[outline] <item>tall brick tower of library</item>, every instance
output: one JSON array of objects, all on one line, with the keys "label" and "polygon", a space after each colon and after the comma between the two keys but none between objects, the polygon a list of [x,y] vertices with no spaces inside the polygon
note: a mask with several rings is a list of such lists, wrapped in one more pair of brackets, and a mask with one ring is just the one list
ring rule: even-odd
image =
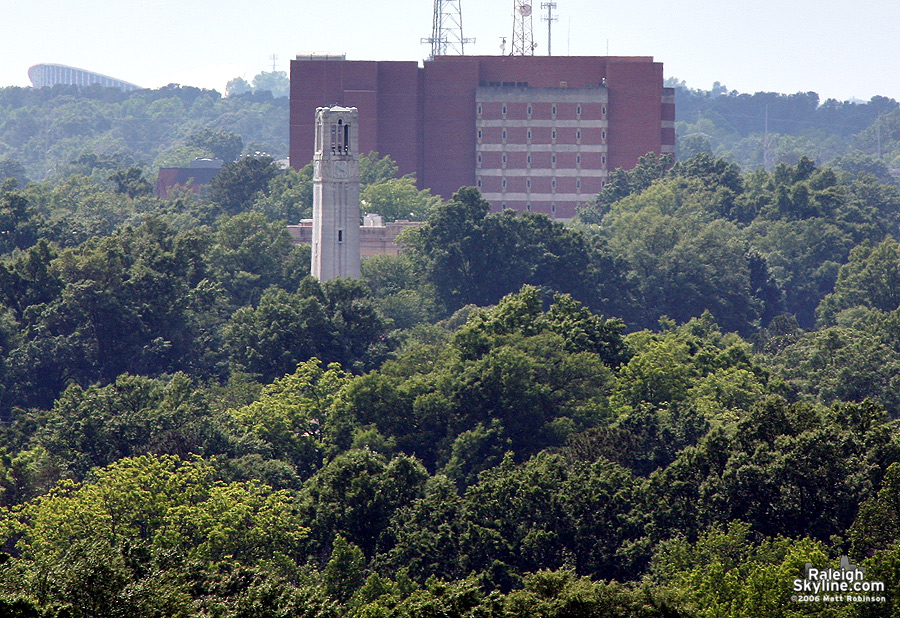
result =
[{"label": "tall brick tower of library", "polygon": [[313,182],[313,217],[311,274],[322,282],[337,278],[361,278],[359,229],[360,223],[359,192],[358,112],[355,107],[318,107],[315,117],[315,142]]}]

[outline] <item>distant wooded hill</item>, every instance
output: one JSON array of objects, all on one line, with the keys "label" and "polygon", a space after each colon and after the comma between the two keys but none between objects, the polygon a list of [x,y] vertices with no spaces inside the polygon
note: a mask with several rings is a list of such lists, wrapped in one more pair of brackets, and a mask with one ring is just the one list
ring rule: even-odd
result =
[{"label": "distant wooded hill", "polygon": [[[266,82],[256,77],[253,86],[240,79],[230,83],[227,98],[217,92],[179,85],[127,93],[100,87],[80,88],[63,86],[41,89],[10,87],[0,89],[0,176],[34,180],[66,178],[71,173],[91,173],[94,169],[113,170],[138,165],[151,179],[160,167],[183,166],[197,156],[218,156],[233,160],[236,143],[237,154],[262,152],[277,159],[288,156],[288,98],[263,89]],[[822,102],[815,92],[791,94],[765,93],[747,94],[730,91],[717,84],[709,91],[688,88],[684,82],[671,78],[667,84],[676,88],[676,122],[679,161],[704,152],[733,161],[747,171],[764,166],[771,171],[779,163],[795,164],[801,156],[850,172],[868,171],[883,181],[893,181],[890,169],[900,169],[900,110],[895,100],[877,96],[867,103],[838,102],[832,99]],[[283,86],[273,90],[282,95]]]},{"label": "distant wooded hill", "polygon": [[137,165],[153,176],[159,167],[186,166],[192,158],[214,156],[233,159],[242,153],[264,153],[277,159],[288,156],[288,98],[283,96],[276,98],[268,91],[254,91],[223,97],[217,91],[177,85],[171,85],[163,88],[125,93],[113,88],[61,86],[39,89],[15,87],[0,88],[0,175],[39,180],[63,178],[72,173],[89,173],[98,166],[108,170]]},{"label": "distant wooded hill", "polygon": [[748,94],[731,91],[717,83],[708,91],[688,88],[682,80],[670,79],[666,85],[676,88],[676,129],[678,141],[678,159],[685,160],[698,153],[703,152],[730,159],[746,170],[765,167],[770,170],[779,163],[795,164],[802,155],[850,172],[868,171],[883,180],[890,180],[889,169],[900,169],[900,111],[897,100],[875,95],[869,102],[841,102],[831,98],[823,102],[815,91],[788,95],[768,92]]}]

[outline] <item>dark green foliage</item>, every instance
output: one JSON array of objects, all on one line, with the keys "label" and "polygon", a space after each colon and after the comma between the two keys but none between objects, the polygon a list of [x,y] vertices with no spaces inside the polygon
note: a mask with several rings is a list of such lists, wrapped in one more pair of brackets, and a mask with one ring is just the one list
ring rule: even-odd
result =
[{"label": "dark green foliage", "polygon": [[629,324],[649,328],[663,315],[683,321],[709,310],[723,327],[747,335],[784,310],[794,314],[802,326],[812,325],[815,308],[834,285],[838,270],[854,245],[863,241],[881,242],[900,221],[900,198],[895,188],[879,184],[870,176],[840,180],[830,168],[819,168],[809,159],[802,156],[795,166],[781,164],[771,173],[759,171],[742,178],[736,166],[704,154],[679,162],[669,170],[644,163],[644,172],[656,170],[653,184],[629,177],[637,171],[622,174],[620,191],[612,179],[605,189],[610,195],[579,213],[582,221],[602,224],[596,231],[620,257],[635,300],[622,315]]},{"label": "dark green foliage", "polygon": [[142,177],[142,171],[140,168],[133,167],[125,169],[119,170],[109,176],[109,180],[114,183],[116,192],[124,194],[133,199],[142,196],[149,196],[152,192],[152,188],[147,180]]},{"label": "dark green foliage", "polygon": [[232,132],[212,129],[207,127],[191,135],[187,141],[187,145],[208,151],[212,157],[227,162],[232,162],[236,160],[243,149],[243,142],[240,136]]},{"label": "dark green foliage", "polygon": [[292,294],[274,287],[264,293],[256,307],[247,306],[235,312],[223,333],[231,361],[239,371],[258,375],[267,382],[292,370],[301,362],[316,356],[327,363],[338,362],[347,367],[362,370],[378,366],[392,347],[366,290],[361,284],[346,280],[336,280],[320,286],[317,281],[308,278],[297,293]]},{"label": "dark green foliage", "polygon": [[322,572],[326,590],[330,596],[342,602],[346,602],[363,585],[363,571],[365,560],[363,553],[358,546],[349,543],[339,534],[334,540],[331,558],[325,566]]},{"label": "dark green foliage", "polygon": [[25,186],[28,182],[25,167],[17,160],[8,158],[0,159],[0,184],[8,179],[14,179],[19,186]]},{"label": "dark green foliage", "polygon": [[27,249],[37,242],[46,223],[44,218],[40,216],[33,197],[26,192],[15,190],[15,181],[7,180],[0,182],[0,253],[5,254],[17,249]]},{"label": "dark green foliage", "polygon": [[433,286],[437,299],[448,313],[468,304],[483,305],[496,303],[499,299],[527,284],[569,294],[592,307],[601,307],[622,291],[613,267],[614,261],[600,243],[593,243],[582,233],[566,228],[542,215],[525,214],[518,217],[510,211],[488,215],[489,205],[475,188],[463,188],[448,203],[438,207],[425,226],[407,232],[404,242],[409,245],[410,257],[424,281]]},{"label": "dark green foliage", "polygon": [[[413,459],[403,456],[388,460],[367,450],[349,450],[335,458],[306,484],[302,496],[302,507],[305,513],[305,521],[309,522],[311,539],[317,543],[317,549],[335,545],[337,553],[348,552],[348,556],[338,558],[340,563],[359,561],[348,557],[353,555],[353,547],[337,543],[336,536],[341,535],[350,543],[360,549],[369,557],[374,555],[380,537],[387,527],[394,511],[420,497],[427,474],[423,467]],[[348,565],[334,568],[343,572]],[[353,592],[345,587],[343,592]],[[332,560],[338,557],[332,553]]]},{"label": "dark green foliage", "polygon": [[233,215],[250,210],[252,204],[258,193],[267,194],[270,181],[278,175],[279,170],[272,157],[245,157],[238,161],[226,163],[210,183],[209,192],[210,199],[218,205],[224,214]]}]

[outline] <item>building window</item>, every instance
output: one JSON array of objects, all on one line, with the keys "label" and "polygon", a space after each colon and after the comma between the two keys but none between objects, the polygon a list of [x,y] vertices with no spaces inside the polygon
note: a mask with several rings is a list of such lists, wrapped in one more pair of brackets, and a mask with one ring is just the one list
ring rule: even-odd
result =
[{"label": "building window", "polygon": [[552,130],[551,137],[551,138],[555,140],[557,138],[557,134],[556,130]]},{"label": "building window", "polygon": [[343,241],[343,230],[338,230],[337,239],[339,243]]},{"label": "building window", "polygon": [[576,109],[576,113],[577,115],[581,115],[582,113],[582,108],[579,104]]},{"label": "building window", "polygon": [[601,182],[601,187],[605,187],[606,185],[606,181],[604,180],[602,181]]},{"label": "building window", "polygon": [[526,158],[528,164],[530,164],[532,161],[531,155],[529,153]]},{"label": "building window", "polygon": [[602,116],[605,116],[607,112],[606,110],[606,106],[603,106],[601,112]]},{"label": "building window", "polygon": [[576,139],[581,139],[581,132],[582,131],[578,130],[576,132]]},{"label": "building window", "polygon": [[480,189],[482,186],[482,179],[479,178],[477,181],[477,185]]},{"label": "building window", "polygon": [[581,182],[582,181],[578,180],[576,182],[576,189],[579,190],[581,189]]},{"label": "building window", "polygon": [[580,164],[581,162],[581,157],[580,155],[576,155],[576,164]]},{"label": "building window", "polygon": [[527,139],[532,139],[532,131],[529,129],[527,132]]},{"label": "building window", "polygon": [[552,114],[555,115],[557,114],[557,107],[558,106],[554,105],[552,107]]},{"label": "building window", "polygon": [[502,156],[502,161],[504,164],[507,163],[507,156],[508,155],[504,154]]},{"label": "building window", "polygon": [[551,182],[551,186],[554,190],[556,187],[556,180],[554,179],[553,178]]},{"label": "building window", "polygon": [[606,132],[604,129],[601,134],[602,139],[606,140]]},{"label": "building window", "polygon": [[505,115],[507,114],[507,107],[508,106],[504,105],[502,107],[502,114]]},{"label": "building window", "polygon": [[531,212],[531,205],[530,203],[526,205],[526,210],[529,212]]},{"label": "building window", "polygon": [[531,185],[531,183],[530,179],[526,179],[526,187],[530,189]]},{"label": "building window", "polygon": [[479,129],[478,132],[478,139],[482,139],[482,130]]},{"label": "building window", "polygon": [[482,106],[480,105],[479,104],[477,108],[477,112],[480,116],[483,113]]},{"label": "building window", "polygon": [[482,155],[480,154],[478,154],[477,158],[477,162],[480,163],[482,163]]},{"label": "building window", "polygon": [[606,157],[607,156],[603,155],[601,157],[601,162],[604,166],[606,163]]},{"label": "building window", "polygon": [[530,104],[527,108],[527,113],[529,116],[532,115],[532,107]]},{"label": "building window", "polygon": [[504,129],[502,132],[502,139],[507,139],[507,131]]},{"label": "building window", "polygon": [[551,161],[554,165],[557,161],[557,157],[555,154],[551,156]]},{"label": "building window", "polygon": [[504,177],[504,179],[502,179],[502,187],[505,188],[507,187],[507,181]]},{"label": "building window", "polygon": [[552,203],[551,206],[551,212],[554,213],[556,212],[556,207],[555,203]]}]

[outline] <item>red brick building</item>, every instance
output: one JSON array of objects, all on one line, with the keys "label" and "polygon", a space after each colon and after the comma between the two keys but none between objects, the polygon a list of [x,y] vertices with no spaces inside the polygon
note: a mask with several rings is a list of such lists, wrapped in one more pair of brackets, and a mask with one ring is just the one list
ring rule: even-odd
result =
[{"label": "red brick building", "polygon": [[335,56],[300,56],[291,63],[290,161],[298,170],[313,159],[315,108],[335,104],[358,108],[360,151],[388,154],[397,162],[401,173],[416,172],[419,186],[448,198],[461,186],[478,186],[495,209],[510,208],[540,212],[559,218],[572,218],[578,205],[599,192],[611,169],[634,167],[639,157],[649,152],[674,152],[674,90],[663,87],[663,66],[644,57],[439,56],[419,67],[416,62],[349,61]]}]

